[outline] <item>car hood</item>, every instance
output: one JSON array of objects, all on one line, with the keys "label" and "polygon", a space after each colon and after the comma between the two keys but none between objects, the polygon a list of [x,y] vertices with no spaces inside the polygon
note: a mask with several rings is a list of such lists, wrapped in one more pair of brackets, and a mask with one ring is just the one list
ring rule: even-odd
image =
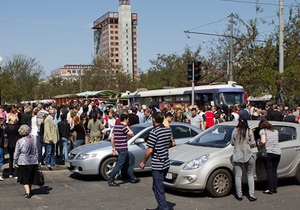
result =
[{"label": "car hood", "polygon": [[110,148],[111,150],[111,142],[109,141],[99,141],[99,142],[88,144],[74,148],[74,149],[70,152],[74,154],[81,153],[85,153],[97,150],[100,150],[106,148]]},{"label": "car hood", "polygon": [[181,145],[171,148],[169,154],[170,159],[173,160],[185,162],[189,162],[189,161],[200,157],[204,155],[216,153],[222,150],[222,148],[207,147],[184,144],[185,145]]}]

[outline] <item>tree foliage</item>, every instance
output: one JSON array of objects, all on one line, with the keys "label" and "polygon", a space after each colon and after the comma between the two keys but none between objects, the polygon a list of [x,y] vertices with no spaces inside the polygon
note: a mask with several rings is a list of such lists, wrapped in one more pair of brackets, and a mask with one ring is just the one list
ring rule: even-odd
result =
[{"label": "tree foliage", "polygon": [[108,59],[104,59],[96,57],[93,61],[93,62],[90,69],[86,71],[82,77],[84,90],[82,91],[89,90],[89,91],[96,90],[113,90],[121,92],[129,91],[133,91],[135,89],[133,79],[129,74],[123,73],[121,67],[112,65],[109,61]]},{"label": "tree foliage", "polygon": [[150,89],[158,89],[171,86],[174,87],[182,87],[187,85],[187,63],[192,61],[198,60],[205,63],[204,57],[200,56],[201,48],[200,45],[195,52],[192,52],[190,48],[186,46],[184,53],[180,56],[175,54],[167,55],[162,54],[158,54],[156,60],[149,60],[152,66],[147,73],[142,73],[140,76],[140,80],[138,84],[138,87]]},{"label": "tree foliage", "polygon": [[16,54],[12,55],[12,59],[7,61],[5,66],[2,68],[1,85],[1,103],[7,102],[12,103],[19,103],[24,100],[34,99],[37,90],[37,86],[43,73],[43,69],[38,62],[34,59],[22,54]]}]

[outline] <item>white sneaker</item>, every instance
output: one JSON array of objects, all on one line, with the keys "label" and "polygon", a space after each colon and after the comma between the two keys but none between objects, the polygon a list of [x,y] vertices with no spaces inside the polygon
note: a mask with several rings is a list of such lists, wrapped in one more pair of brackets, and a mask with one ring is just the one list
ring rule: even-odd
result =
[{"label": "white sneaker", "polygon": [[17,180],[18,178],[16,175],[15,179]]},{"label": "white sneaker", "polygon": [[1,175],[0,177],[0,181],[4,181],[4,179]]},{"label": "white sneaker", "polygon": [[14,175],[9,175],[9,178],[12,178],[13,176]]}]

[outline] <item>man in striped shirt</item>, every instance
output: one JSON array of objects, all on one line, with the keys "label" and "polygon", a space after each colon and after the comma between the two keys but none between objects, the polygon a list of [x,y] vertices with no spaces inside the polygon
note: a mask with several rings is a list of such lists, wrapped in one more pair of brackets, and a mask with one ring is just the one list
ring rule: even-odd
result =
[{"label": "man in striped shirt", "polygon": [[124,167],[129,177],[131,183],[137,183],[141,180],[137,178],[136,178],[134,174],[133,173],[133,169],[132,169],[130,157],[128,153],[127,136],[133,136],[134,134],[128,125],[129,119],[127,114],[122,114],[120,120],[121,118],[121,122],[114,127],[113,132],[111,138],[112,150],[112,154],[115,155],[117,150],[118,154],[118,159],[116,164],[111,173],[108,181],[108,185],[111,186],[115,186],[113,187],[119,186],[119,184],[115,182],[115,177],[119,171],[120,170]]},{"label": "man in striped shirt", "polygon": [[149,134],[147,145],[147,149],[143,161],[139,164],[142,169],[145,167],[146,162],[151,155],[151,163],[153,182],[153,189],[158,205],[158,209],[169,209],[166,199],[164,189],[163,182],[166,175],[168,171],[170,166],[169,155],[168,149],[170,148],[171,134],[171,130],[162,124],[164,119],[163,114],[155,112],[152,115],[152,120],[154,127]]}]

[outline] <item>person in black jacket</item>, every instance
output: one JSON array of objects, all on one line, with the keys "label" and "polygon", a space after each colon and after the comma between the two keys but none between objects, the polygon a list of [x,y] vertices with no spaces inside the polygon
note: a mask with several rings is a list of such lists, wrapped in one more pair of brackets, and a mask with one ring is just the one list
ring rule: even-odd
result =
[{"label": "person in black jacket", "polygon": [[61,116],[61,120],[58,124],[59,135],[60,139],[60,158],[61,164],[65,164],[63,163],[67,160],[68,154],[70,150],[69,138],[70,136],[70,126],[68,122],[67,121],[67,116],[66,114],[62,114]]},{"label": "person in black jacket", "polygon": [[13,160],[16,143],[20,138],[20,136],[18,130],[20,126],[19,127],[18,118],[17,119],[15,115],[10,115],[8,118],[8,123],[5,128],[5,134],[7,135],[8,143],[9,162],[9,177],[16,177],[17,179],[17,169],[14,168]]},{"label": "person in black jacket", "polygon": [[128,114],[129,120],[129,122],[130,126],[135,124],[139,124],[139,118],[137,114],[137,110],[138,111],[136,107],[133,107],[132,109],[132,113],[130,113]]}]

